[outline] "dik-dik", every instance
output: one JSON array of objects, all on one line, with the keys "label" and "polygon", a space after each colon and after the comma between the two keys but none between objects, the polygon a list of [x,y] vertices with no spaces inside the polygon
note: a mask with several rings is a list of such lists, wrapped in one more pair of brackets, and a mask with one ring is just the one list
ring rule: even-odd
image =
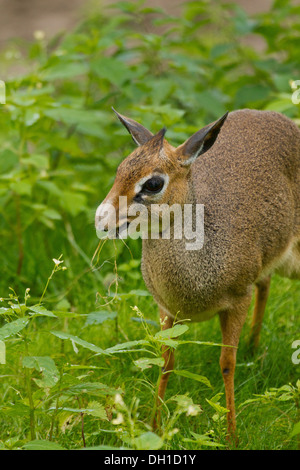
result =
[{"label": "dik-dik", "polygon": [[[202,204],[204,208],[204,242],[200,249],[187,249],[185,237],[165,239],[161,236],[143,240],[142,271],[145,282],[158,305],[163,329],[171,328],[175,318],[202,322],[218,314],[222,333],[222,344],[220,365],[225,387],[229,436],[235,433],[236,425],[234,398],[234,377],[237,349],[241,332],[251,300],[253,287],[256,295],[250,342],[257,347],[269,289],[271,273],[276,273],[292,278],[300,277],[300,131],[293,122],[279,113],[245,109],[226,114],[217,121],[198,131],[176,149],[165,138],[165,128],[154,135],[141,125],[131,119],[116,113],[119,119],[129,132],[138,147],[119,165],[113,187],[97,210],[95,221],[97,230],[108,230],[112,223],[112,213],[119,210],[119,196],[127,196],[127,207],[137,202],[150,211],[152,204]],[[159,388],[158,403],[162,401],[174,362],[174,352],[164,346],[163,353],[165,364]],[[118,232],[132,223],[133,219],[122,208],[113,223]],[[103,215],[108,204],[112,209]],[[159,414],[159,405],[155,421],[157,425]]]}]

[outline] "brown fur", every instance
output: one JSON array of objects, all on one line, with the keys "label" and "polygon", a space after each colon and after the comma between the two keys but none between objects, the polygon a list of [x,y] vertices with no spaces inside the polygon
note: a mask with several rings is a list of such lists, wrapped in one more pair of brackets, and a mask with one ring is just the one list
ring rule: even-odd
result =
[{"label": "brown fur", "polygon": [[[111,199],[126,194],[130,202],[134,195],[133,186],[142,177],[151,173],[157,168],[169,175],[169,184],[159,203],[202,203],[205,209],[204,222],[204,245],[201,250],[191,251],[186,250],[186,240],[143,240],[142,273],[148,288],[161,309],[161,315],[167,315],[170,319],[167,324],[171,325],[174,317],[196,321],[206,320],[218,313],[220,320],[223,344],[235,347],[222,347],[220,362],[226,393],[226,403],[228,410],[228,430],[232,435],[235,431],[234,390],[234,372],[236,360],[236,349],[250,303],[253,286],[257,285],[257,295],[252,333],[252,342],[257,345],[263,315],[268,294],[269,275],[276,271],[298,278],[300,273],[300,131],[292,121],[278,113],[249,110],[240,110],[229,114],[214,144],[189,166],[182,166],[191,157],[184,152],[197,142],[197,136],[176,149],[160,137],[154,136],[135,151],[120,165],[113,188],[107,197]],[[161,384],[159,398],[163,399],[169,372]],[[164,351],[166,363],[170,371],[170,355]]]},{"label": "brown fur", "polygon": [[236,298],[246,295],[266,268],[284,252],[292,238],[300,237],[300,131],[291,121],[277,113],[244,110],[230,113],[213,147],[207,152],[199,157],[192,166],[185,195],[184,202],[194,201],[205,205],[205,241],[203,249],[198,251],[186,251],[185,240],[144,240],[142,269],[145,280],[154,297],[165,310],[173,315],[179,312],[179,317],[199,320],[206,319],[206,312],[216,312],[235,305]]}]

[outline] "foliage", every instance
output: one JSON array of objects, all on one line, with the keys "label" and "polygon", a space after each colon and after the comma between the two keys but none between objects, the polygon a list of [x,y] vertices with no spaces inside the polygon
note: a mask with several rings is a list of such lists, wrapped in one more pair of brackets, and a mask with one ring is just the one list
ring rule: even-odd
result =
[{"label": "foliage", "polygon": [[[0,311],[0,339],[6,345],[6,364],[1,364],[1,416],[0,439],[4,448],[76,448],[101,446],[141,448],[199,448],[224,445],[225,415],[222,392],[211,389],[211,380],[190,369],[191,363],[175,369],[173,395],[164,405],[164,420],[160,436],[151,431],[148,420],[156,390],[157,372],[161,367],[160,346],[166,344],[182,350],[219,350],[218,346],[211,348],[212,343],[194,340],[187,326],[177,324],[175,332],[161,333],[156,318],[156,307],[144,287],[139,268],[140,241],[97,243],[93,225],[94,211],[111,186],[118,163],[133,149],[131,141],[115,120],[111,105],[155,131],[166,125],[169,139],[174,145],[180,144],[192,133],[229,110],[245,107],[277,110],[300,122],[299,106],[292,102],[292,82],[299,79],[300,62],[297,44],[300,36],[299,7],[287,0],[275,0],[271,11],[250,17],[236,4],[203,0],[186,2],[180,17],[170,17],[161,9],[146,8],[142,2],[121,2],[107,9],[92,9],[75,29],[47,40],[40,31],[32,42],[24,44],[17,40],[1,52],[1,78],[6,84],[6,105],[0,105],[0,198],[1,272],[0,285],[3,305]],[[195,384],[193,397],[188,394],[184,383]],[[295,443],[294,434],[286,433],[286,446]],[[253,38],[260,38],[260,49],[252,45]],[[204,388],[201,407],[196,394]],[[23,70],[14,73],[16,59]],[[202,429],[193,424],[198,418]]]}]

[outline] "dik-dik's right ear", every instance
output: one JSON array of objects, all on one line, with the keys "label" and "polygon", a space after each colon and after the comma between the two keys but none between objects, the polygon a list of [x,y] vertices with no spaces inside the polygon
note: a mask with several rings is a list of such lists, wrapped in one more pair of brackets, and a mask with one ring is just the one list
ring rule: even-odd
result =
[{"label": "dik-dik's right ear", "polygon": [[176,152],[178,157],[181,161],[181,166],[188,166],[193,163],[198,156],[206,152],[213,145],[216,140],[221,129],[228,115],[228,112],[218,120],[212,124],[206,126],[200,130],[190,137],[187,141],[177,148]]},{"label": "dik-dik's right ear", "polygon": [[131,135],[135,143],[140,146],[144,144],[150,140],[153,135],[150,131],[137,122],[120,114],[113,108],[112,108],[115,113],[120,121],[125,127]]}]

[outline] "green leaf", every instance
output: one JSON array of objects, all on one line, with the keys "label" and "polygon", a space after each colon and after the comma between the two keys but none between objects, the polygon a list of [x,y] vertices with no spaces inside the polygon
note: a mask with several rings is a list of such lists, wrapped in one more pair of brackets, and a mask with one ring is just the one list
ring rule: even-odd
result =
[{"label": "green leaf", "polygon": [[174,373],[177,375],[187,378],[200,382],[204,384],[208,387],[212,389],[213,388],[209,380],[204,376],[199,375],[185,370],[173,370],[173,374]]},{"label": "green leaf", "polygon": [[132,78],[133,74],[128,65],[115,58],[109,57],[102,57],[99,59],[97,59],[91,62],[91,68],[92,72],[100,78],[106,79],[118,87],[122,86],[122,84]]},{"label": "green leaf", "polygon": [[249,17],[245,10],[238,5],[235,5],[236,16],[234,17],[234,21],[235,27],[237,31],[240,35],[243,35],[251,33],[255,27],[257,23],[256,21],[250,18]]},{"label": "green leaf", "polygon": [[64,407],[66,406],[55,408],[57,407],[53,407],[49,408],[52,410],[61,411],[67,411],[73,413],[82,413],[93,416],[99,418],[103,420],[108,420],[106,412],[104,406],[99,403],[95,401],[89,403],[88,408],[80,408]]},{"label": "green leaf", "polygon": [[47,209],[43,211],[43,216],[52,220],[61,220],[62,218],[60,214],[55,210],[51,208],[47,208]]},{"label": "green leaf", "polygon": [[218,442],[213,441],[209,436],[205,435],[201,435],[191,431],[191,433],[194,438],[195,439],[184,438],[183,440],[186,442],[194,443],[198,445],[212,447],[225,447],[225,445]]},{"label": "green leaf", "polygon": [[63,299],[57,303],[56,308],[56,310],[61,311],[66,311],[70,309],[71,305],[69,301],[65,298]]},{"label": "green leaf", "polygon": [[300,434],[300,420],[299,422],[295,424],[293,429],[291,433],[290,432],[290,437],[292,437],[296,435]]},{"label": "green leaf", "polygon": [[152,367],[152,365],[156,365],[162,367],[164,366],[164,362],[163,358],[141,358],[139,359],[134,361],[134,364],[138,367],[143,370]]},{"label": "green leaf", "polygon": [[106,137],[103,131],[103,127],[106,123],[107,119],[106,114],[99,111],[91,110],[90,111],[71,108],[65,108],[61,106],[56,108],[48,109],[44,112],[45,115],[52,119],[56,121],[60,121],[67,125],[71,126],[75,126],[76,131],[80,132],[87,135],[102,138]]},{"label": "green leaf", "polygon": [[288,94],[284,94],[282,93],[278,98],[273,100],[265,106],[265,110],[281,112],[281,113],[289,111],[290,109],[294,109],[295,107],[291,100],[291,96]]},{"label": "green leaf", "polygon": [[[129,292],[119,293],[118,296],[125,299],[135,296],[141,297],[139,296],[146,297],[151,296],[151,295],[148,291],[136,289],[137,290],[132,290]],[[133,268],[127,266],[129,265],[127,264],[123,264],[123,271],[129,271]]]},{"label": "green leaf", "polygon": [[181,335],[185,333],[189,328],[187,325],[179,324],[178,324],[174,326],[174,327],[160,331],[155,334],[155,338],[161,341],[171,338],[176,338]]},{"label": "green leaf", "polygon": [[200,406],[194,403],[191,397],[190,398],[187,394],[185,395],[177,395],[172,397],[171,400],[176,402],[177,404],[177,408],[176,413],[179,414],[186,413],[187,416],[192,415],[190,416],[195,416],[201,412],[202,412],[202,410]]},{"label": "green leaf", "polygon": [[15,92],[11,97],[11,101],[15,104],[22,107],[27,107],[32,106],[35,102],[36,101],[35,99],[25,95],[24,92],[20,91],[22,92]]},{"label": "green leaf", "polygon": [[63,209],[64,209],[72,215],[74,216],[78,215],[81,211],[85,210],[87,201],[85,195],[80,193],[78,193],[71,191],[63,191],[60,195],[60,203]]},{"label": "green leaf", "polygon": [[146,296],[147,297],[151,296],[151,295],[148,291],[139,289],[134,289],[136,290],[132,290],[129,292],[129,296],[130,295],[134,296],[135,295],[139,297],[141,297],[142,295],[142,297]]},{"label": "green leaf", "polygon": [[1,406],[0,410],[3,415],[4,413],[4,416],[9,416],[13,418],[28,417],[30,411],[30,407],[27,405],[21,402],[17,402],[16,404],[11,404],[11,406]]},{"label": "green leaf", "polygon": [[30,156],[22,159],[21,162],[24,164],[30,165],[40,169],[48,169],[49,167],[49,163],[48,158],[46,155],[38,154],[31,154]]},{"label": "green leaf", "polygon": [[92,312],[87,315],[87,318],[84,327],[88,326],[89,325],[101,324],[105,321],[107,320],[111,320],[117,317],[117,312],[113,311],[114,312],[103,310],[102,311],[98,311]]},{"label": "green leaf", "polygon": [[66,79],[73,78],[77,76],[87,74],[88,70],[88,65],[83,62],[69,62],[64,61],[57,64],[45,70],[44,75],[44,79],[51,81],[59,79]]},{"label": "green leaf", "polygon": [[218,90],[214,88],[212,90],[208,90],[198,93],[197,99],[201,104],[201,108],[205,110],[209,114],[216,118],[222,115],[226,112],[226,107],[225,109],[224,103],[226,99],[225,95]]},{"label": "green leaf", "polygon": [[0,340],[3,340],[8,338],[18,333],[24,329],[27,325],[30,319],[26,318],[20,318],[16,320],[6,324],[4,326],[0,328]]},{"label": "green leaf", "polygon": [[33,314],[29,312],[33,312],[34,315],[44,316],[51,317],[56,317],[56,315],[52,312],[48,310],[42,306],[40,305],[35,305],[37,306],[28,307],[29,313],[31,314]]},{"label": "green leaf", "polygon": [[37,182],[38,186],[40,186],[50,193],[50,195],[53,195],[57,197],[60,197],[62,193],[61,189],[57,186],[57,184],[52,181],[47,181],[41,180]]},{"label": "green leaf", "polygon": [[253,103],[266,99],[270,94],[270,88],[262,85],[249,84],[242,87],[237,91],[235,98],[235,108],[245,107],[245,105]]},{"label": "green leaf", "polygon": [[54,386],[58,382],[59,378],[59,372],[56,366],[54,361],[51,357],[47,356],[24,356],[22,363],[23,367],[29,368],[33,368],[39,372],[42,372],[43,379],[34,379],[37,385],[42,388],[50,388]]},{"label": "green leaf", "polygon": [[110,348],[107,348],[105,351],[110,354],[113,353],[119,353],[126,352],[136,346],[145,345],[149,345],[149,342],[145,340],[134,340],[136,341],[131,341],[123,343],[118,344]]},{"label": "green leaf", "polygon": [[13,182],[10,184],[10,188],[16,193],[23,196],[28,195],[26,196],[31,196],[32,188],[32,184],[28,182],[24,181],[19,181],[17,182]]},{"label": "green leaf", "polygon": [[15,312],[12,308],[2,307],[0,309],[0,315],[14,315],[15,317],[16,313]]},{"label": "green leaf", "polygon": [[86,413],[92,416],[94,416],[103,420],[108,420],[107,414],[105,409],[103,405],[100,403],[96,401],[93,401],[89,402]]},{"label": "green leaf", "polygon": [[96,353],[99,354],[109,355],[109,352],[106,351],[93,344],[81,339],[78,337],[67,333],[55,331],[51,331],[51,333],[61,339],[65,340],[69,340],[74,343],[79,345]]},{"label": "green leaf", "polygon": [[64,448],[58,444],[51,441],[43,440],[33,440],[22,446],[26,450],[65,450],[65,448]]},{"label": "green leaf", "polygon": [[33,108],[27,108],[25,112],[25,125],[28,127],[33,126],[40,118],[41,117],[39,112],[38,112]]},{"label": "green leaf", "polygon": [[17,166],[19,161],[18,155],[9,149],[5,149],[1,151],[0,152],[0,173],[5,173],[11,170]]},{"label": "green leaf", "polygon": [[75,384],[64,390],[64,394],[73,396],[76,395],[85,393],[86,394],[100,396],[105,395],[115,395],[117,392],[120,393],[120,390],[115,389],[105,384],[98,382],[82,382],[84,383]]},{"label": "green leaf", "polygon": [[133,439],[133,443],[135,447],[139,450],[153,450],[160,449],[163,445],[164,444],[163,439],[154,433],[149,431],[144,433],[137,437]]},{"label": "green leaf", "polygon": [[226,414],[230,411],[224,407],[223,407],[217,402],[216,402],[212,399],[210,400],[206,398],[206,401],[214,408],[217,413],[221,415]]}]

